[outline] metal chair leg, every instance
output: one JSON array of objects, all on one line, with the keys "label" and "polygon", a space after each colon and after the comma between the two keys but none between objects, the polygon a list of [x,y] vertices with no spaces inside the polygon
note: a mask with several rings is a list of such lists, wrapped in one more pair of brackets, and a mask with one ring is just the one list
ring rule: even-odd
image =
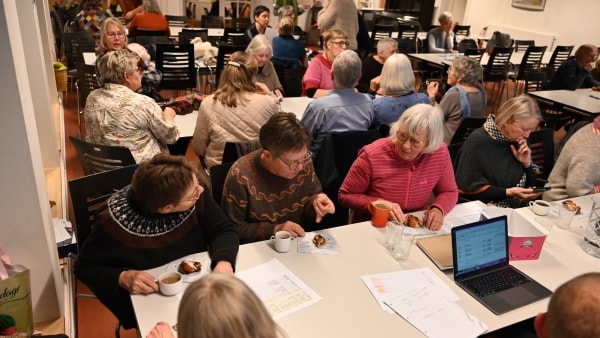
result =
[{"label": "metal chair leg", "polygon": [[115,330],[115,338],[120,338],[120,334],[121,324],[119,321],[116,325]]}]

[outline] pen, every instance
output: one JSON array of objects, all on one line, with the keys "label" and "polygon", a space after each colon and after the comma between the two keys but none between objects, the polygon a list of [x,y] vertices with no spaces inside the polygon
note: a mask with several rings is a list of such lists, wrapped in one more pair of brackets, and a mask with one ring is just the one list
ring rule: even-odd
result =
[{"label": "pen", "polygon": [[600,97],[593,95],[589,94],[591,95],[588,96],[597,100],[600,100]]}]

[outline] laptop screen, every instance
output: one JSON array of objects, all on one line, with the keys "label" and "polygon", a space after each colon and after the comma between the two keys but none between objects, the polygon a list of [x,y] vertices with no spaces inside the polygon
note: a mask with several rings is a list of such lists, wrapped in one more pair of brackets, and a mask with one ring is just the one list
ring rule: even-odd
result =
[{"label": "laptop screen", "polygon": [[508,264],[508,252],[507,219],[506,215],[501,217],[492,218],[461,226],[452,229],[453,254],[454,258],[454,275],[455,279],[473,273],[481,272],[494,267],[504,266]]}]

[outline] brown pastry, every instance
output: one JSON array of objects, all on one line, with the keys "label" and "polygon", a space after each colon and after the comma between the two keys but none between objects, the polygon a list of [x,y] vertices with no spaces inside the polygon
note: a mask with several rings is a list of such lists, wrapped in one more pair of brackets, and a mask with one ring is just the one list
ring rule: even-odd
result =
[{"label": "brown pastry", "polygon": [[422,221],[419,217],[409,214],[407,214],[405,218],[404,225],[415,228],[423,226]]},{"label": "brown pastry", "polygon": [[183,260],[179,265],[178,270],[180,273],[185,274],[189,274],[201,271],[202,266],[202,262],[187,260]]},{"label": "brown pastry", "polygon": [[326,244],[326,240],[322,235],[318,234],[316,234],[313,238],[312,243],[318,248],[323,246]]},{"label": "brown pastry", "polygon": [[576,214],[581,214],[581,207],[575,203],[571,200],[566,200],[562,202],[563,206],[566,208],[570,211],[576,211]]}]

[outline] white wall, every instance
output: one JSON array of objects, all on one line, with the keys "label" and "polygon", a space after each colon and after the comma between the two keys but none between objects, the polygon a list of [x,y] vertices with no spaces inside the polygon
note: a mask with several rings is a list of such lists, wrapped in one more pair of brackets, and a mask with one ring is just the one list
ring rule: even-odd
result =
[{"label": "white wall", "polygon": [[598,14],[600,10],[600,1],[594,0],[571,0],[567,1],[547,0],[544,11],[530,11],[511,7],[512,0],[468,0],[464,22],[471,25],[471,32],[477,34],[485,26],[493,24],[543,33],[550,33],[555,34],[557,39],[554,45],[574,45],[575,48],[584,43],[600,44],[600,37],[593,25],[598,22]]}]

